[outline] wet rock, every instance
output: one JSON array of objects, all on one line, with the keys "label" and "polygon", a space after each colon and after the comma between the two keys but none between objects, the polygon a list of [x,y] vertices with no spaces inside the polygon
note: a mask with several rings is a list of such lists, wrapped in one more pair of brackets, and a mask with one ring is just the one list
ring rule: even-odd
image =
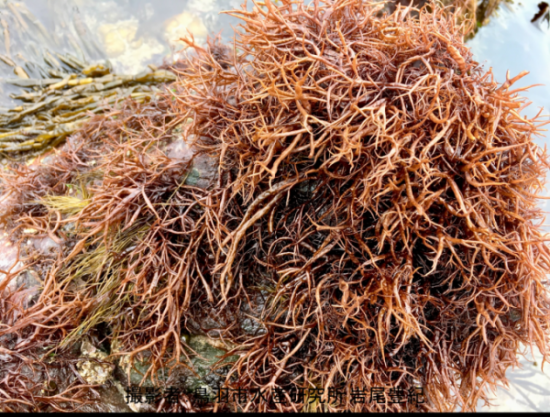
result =
[{"label": "wet rock", "polygon": [[0,197],[0,222],[4,222],[14,211],[18,201],[17,197],[15,195],[7,194],[2,194]]},{"label": "wet rock", "polygon": [[191,159],[193,155],[193,151],[190,148],[184,141],[184,140],[180,138],[170,144],[166,148],[166,154],[168,158],[178,160],[185,161]]},{"label": "wet rock", "polygon": [[81,353],[85,359],[77,363],[77,370],[84,380],[93,385],[101,384],[102,385],[109,381],[114,369],[114,365],[110,363],[101,363],[97,361],[105,362],[108,355],[106,353],[101,351],[94,346],[86,339],[82,342],[81,349]]},{"label": "wet rock", "polygon": [[67,234],[74,234],[76,230],[74,222],[69,222],[60,227],[62,231]]},{"label": "wet rock", "polygon": [[164,22],[166,26],[165,37],[170,44],[179,43],[181,44],[180,38],[189,36],[190,31],[199,42],[205,39],[207,34],[207,30],[203,22],[197,15],[188,12],[184,12]]},{"label": "wet rock", "polygon": [[[24,269],[24,263],[19,258],[17,245],[13,244],[8,238],[7,233],[3,232],[3,236],[0,240],[0,270],[11,273],[9,274],[0,273],[0,288],[4,288],[7,292],[12,294],[11,302],[19,304],[25,309],[29,308],[38,298],[40,294],[42,286],[42,282],[39,273],[34,266]],[[13,313],[17,316],[19,313]]]},{"label": "wet rock", "polygon": [[185,392],[194,392],[198,389],[205,389],[208,394],[212,395],[223,380],[225,374],[228,370],[228,365],[239,358],[235,356],[231,356],[223,360],[221,364],[228,364],[214,370],[214,365],[232,348],[221,341],[200,335],[186,336],[181,338],[196,354],[188,350],[191,359],[189,363],[184,355],[179,360],[184,364],[173,368],[168,376],[169,370],[175,363],[168,363],[166,367],[159,370],[155,376],[155,383],[149,377],[142,381],[150,366],[148,358],[151,355],[147,352],[141,360],[134,360],[131,369],[127,358],[120,361],[119,365],[123,372],[117,376],[119,380],[125,387],[127,383],[126,372],[130,371],[130,385],[146,387],[172,387]]},{"label": "wet rock", "polygon": [[143,67],[143,61],[149,61],[154,55],[165,53],[165,48],[157,39],[144,37],[138,35],[139,21],[134,17],[128,19],[119,21],[114,23],[106,23],[99,25],[98,30],[102,45],[107,55],[118,70],[124,72],[135,73],[137,68]]},{"label": "wet rock", "polygon": [[[189,337],[188,345],[199,355],[191,359],[193,372],[185,369],[180,376],[180,380],[187,390],[194,392],[198,389],[206,389],[208,394],[213,396],[215,389],[220,386],[228,369],[221,368],[214,370],[214,366],[227,352],[229,347],[219,340],[209,338],[201,335]],[[229,364],[237,360],[239,356],[231,356],[223,360],[222,364]]]},{"label": "wet rock", "polygon": [[241,308],[243,314],[239,314],[239,319],[240,325],[244,332],[251,336],[257,336],[266,333],[267,331],[259,318],[262,316],[262,312],[265,307],[265,303],[269,296],[269,292],[265,290],[262,290],[253,296],[254,301],[252,305],[245,303]]},{"label": "wet rock", "polygon": [[209,184],[213,181],[218,177],[218,170],[217,159],[201,154],[196,157],[193,161],[193,167],[186,181],[187,184],[201,188],[207,188]]},{"label": "wet rock", "polygon": [[168,158],[178,161],[188,161],[194,159],[190,170],[187,175],[186,184],[202,188],[206,188],[214,181],[218,178],[218,159],[202,153],[197,155],[191,146],[190,146],[180,137],[166,147],[165,151]]},{"label": "wet rock", "polygon": [[518,322],[522,317],[522,314],[520,310],[511,308],[509,311],[508,315],[510,319],[514,322]]},{"label": "wet rock", "polygon": [[265,328],[261,325],[259,321],[251,318],[245,318],[241,323],[241,327],[243,331],[250,335],[256,335],[265,333]]},{"label": "wet rock", "polygon": [[22,229],[21,239],[17,244],[10,240],[7,232],[1,232],[0,243],[0,271],[10,272],[8,275],[0,272],[0,290],[4,289],[13,294],[12,302],[22,301],[22,308],[27,309],[39,298],[43,285],[43,280],[49,268],[47,264],[43,262],[35,263],[32,259],[44,260],[49,257],[56,256],[63,248],[63,241],[56,242],[48,236],[38,234],[38,230],[31,228]]},{"label": "wet rock", "polygon": [[[17,246],[12,243],[8,238],[8,234],[3,230],[0,229],[0,270],[7,272],[11,271],[15,271],[24,265],[18,260],[18,251]],[[7,276],[3,273],[0,273],[0,288],[7,284],[5,281]]]},{"label": "wet rock", "polygon": [[7,289],[14,294],[12,301],[17,302],[17,300],[22,300],[21,306],[26,309],[33,305],[38,299],[40,295],[42,287],[42,282],[39,278],[38,273],[31,268],[18,274],[7,286]]},{"label": "wet rock", "polygon": [[29,240],[34,249],[42,255],[47,255],[59,252],[62,249],[63,243],[62,241],[56,242],[51,238],[47,236],[43,237],[39,237],[35,238]]},{"label": "wet rock", "polygon": [[[60,355],[51,352],[41,358],[43,362],[29,360],[22,364],[13,358],[3,359],[0,365],[0,375],[3,379],[8,373],[17,374],[18,379],[25,383],[30,390],[35,395],[46,398],[58,395],[73,385],[81,383],[74,372],[74,368],[70,365],[73,361],[72,354],[66,352]],[[119,392],[116,386],[109,381],[104,385],[93,389],[83,399],[90,403],[80,404],[62,401],[56,401],[58,407],[70,411],[75,407],[81,412],[133,412],[126,403],[125,396]],[[55,412],[60,410],[49,406],[47,401],[38,404],[38,410],[42,412]],[[93,349],[89,349],[88,354],[94,354]],[[38,411],[30,408],[27,411]]]},{"label": "wet rock", "polygon": [[96,412],[115,413],[125,413],[138,412],[132,408],[131,405],[126,403],[125,394],[124,390],[120,391],[115,383],[114,383],[94,389],[99,393],[99,398],[95,404],[88,404],[83,406],[78,410],[81,412],[98,413]]},{"label": "wet rock", "polygon": [[[140,359],[134,359],[133,363],[130,363],[128,357],[124,357],[120,360],[119,365],[124,372],[125,376],[130,369],[130,377],[129,384],[132,386],[155,387],[157,383],[166,384],[166,377],[163,369],[159,370],[155,376],[155,383],[151,377],[143,379],[150,367],[150,351],[144,351]],[[121,380],[126,386],[127,379],[122,377]]]}]

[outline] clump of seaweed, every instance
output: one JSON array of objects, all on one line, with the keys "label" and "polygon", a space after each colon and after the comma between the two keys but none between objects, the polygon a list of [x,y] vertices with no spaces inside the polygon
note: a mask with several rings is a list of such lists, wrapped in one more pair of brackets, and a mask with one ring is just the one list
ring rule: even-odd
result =
[{"label": "clump of seaweed", "polygon": [[[543,212],[536,205],[548,166],[547,154],[532,141],[544,122],[520,116],[527,103],[511,87],[524,73],[499,84],[472,59],[454,15],[434,5],[419,10],[399,7],[391,14],[382,13],[383,4],[344,0],[306,4],[296,0],[282,0],[278,6],[267,0],[251,10],[227,12],[244,20],[232,49],[211,40],[204,48],[186,39],[193,52],[172,68],[180,77],[159,101],[138,107],[130,102],[106,119],[95,119],[70,139],[67,150],[43,168],[50,176],[58,164],[73,164],[60,172],[82,185],[72,197],[53,180],[42,195],[33,195],[34,173],[18,171],[19,178],[4,177],[4,190],[17,190],[23,208],[10,220],[26,227],[40,223],[48,234],[64,233],[65,249],[47,274],[39,300],[15,323],[2,321],[0,337],[23,331],[34,332],[34,340],[54,339],[61,351],[101,324],[111,328],[106,338],[118,345],[117,353],[133,359],[147,352],[151,364],[143,378],[154,378],[160,368],[188,367],[193,353],[182,334],[212,333],[232,347],[225,357],[237,355],[224,377],[227,388],[262,391],[266,400],[216,405],[216,410],[253,411],[400,411],[413,409],[410,403],[390,403],[389,389],[409,392],[421,385],[427,401],[416,406],[423,411],[474,410],[479,399],[487,401],[489,390],[506,383],[505,370],[516,363],[521,343],[538,347],[547,360],[550,304],[546,282],[550,254],[539,225]],[[193,167],[199,157],[210,158],[217,171],[203,187],[193,182]],[[386,388],[385,403],[353,400],[374,387]],[[289,394],[311,389],[324,390],[315,403],[293,401]],[[189,146],[190,157],[171,158],[170,148],[179,134]],[[207,329],[200,323],[207,311],[219,317],[220,327]],[[185,409],[214,409],[186,398],[179,405]],[[77,152],[93,152],[96,145],[98,158],[91,167]],[[245,319],[258,323],[253,333],[242,325]],[[33,211],[24,208],[32,197]],[[79,150],[71,142],[87,144]],[[335,389],[342,395],[334,402]]]},{"label": "clump of seaweed", "polygon": [[[76,342],[99,326],[111,321],[112,340],[116,340],[122,352],[129,349],[131,357],[147,349],[155,355],[150,375],[158,368],[168,346],[178,343],[182,310],[180,295],[187,285],[180,281],[181,248],[194,247],[192,236],[194,219],[202,217],[201,204],[206,204],[208,199],[193,172],[193,161],[168,147],[174,142],[173,129],[181,122],[172,111],[169,97],[143,106],[132,100],[100,117],[95,118],[76,134],[54,155],[47,155],[37,164],[15,166],[3,174],[2,193],[10,203],[5,214],[13,241],[26,239],[19,231],[30,228],[63,243],[64,254],[46,271],[40,298],[18,314],[25,318],[10,322],[3,315],[6,336],[22,332],[33,333],[32,347],[44,346],[63,358]],[[192,262],[199,264],[202,250],[197,247],[182,258],[189,261],[189,276],[194,274]],[[5,289],[16,274],[10,274],[4,280],[2,284]]]}]

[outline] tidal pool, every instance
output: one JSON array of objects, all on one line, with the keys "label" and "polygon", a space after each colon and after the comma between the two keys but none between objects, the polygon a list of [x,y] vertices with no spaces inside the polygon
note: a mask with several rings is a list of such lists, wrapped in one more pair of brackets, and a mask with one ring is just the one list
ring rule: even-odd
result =
[{"label": "tidal pool", "polygon": [[[219,34],[228,42],[232,33],[231,26],[238,25],[238,19],[218,12],[240,7],[241,0],[25,0],[21,1],[0,1],[0,54],[26,67],[29,72],[33,71],[32,61],[42,63],[43,51],[69,52],[89,61],[109,59],[117,73],[135,74],[141,71],[149,64],[160,64],[184,45],[177,39],[192,34],[198,43],[204,42],[208,34]],[[533,102],[522,114],[533,117],[542,107],[544,115],[550,113],[550,68],[550,31],[548,23],[542,19],[534,23],[530,22],[538,9],[538,0],[526,0],[521,3],[501,5],[488,24],[480,29],[474,38],[468,42],[477,61],[487,68],[492,67],[495,79],[504,82],[509,69],[511,78],[526,69],[530,74],[517,83],[516,87],[538,84],[544,84],[522,93]],[[479,411],[505,410],[510,411],[542,411],[550,409],[550,376],[540,370],[541,358],[535,351],[535,357],[523,359],[524,369],[509,370],[510,390],[498,389],[492,408],[486,408],[479,404]],[[2,84],[0,92],[0,105],[7,106],[13,104],[8,95],[14,88]],[[0,61],[0,78],[14,78],[13,67]],[[550,136],[546,133],[536,141],[542,145],[548,144]],[[550,199],[540,204],[550,212]]]}]

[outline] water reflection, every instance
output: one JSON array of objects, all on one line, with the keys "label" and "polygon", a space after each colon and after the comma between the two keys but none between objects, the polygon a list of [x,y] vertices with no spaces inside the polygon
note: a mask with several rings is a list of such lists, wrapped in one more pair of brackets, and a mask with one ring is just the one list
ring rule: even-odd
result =
[{"label": "water reflection", "polygon": [[40,62],[43,49],[52,49],[59,52],[70,52],[92,60],[109,58],[116,72],[125,73],[137,73],[150,63],[158,63],[171,52],[171,48],[179,37],[192,33],[199,42],[204,41],[208,33],[222,33],[226,38],[231,36],[231,24],[236,24],[236,19],[223,15],[219,15],[219,11],[240,6],[240,0],[180,0],[162,1],[140,0],[105,0],[95,1],[73,0],[27,0],[19,1],[0,1],[0,53],[6,55],[12,59],[17,55],[17,59],[36,60]]},{"label": "water reflection", "polygon": [[[22,66],[30,73],[41,71],[32,62],[42,63],[45,50],[75,53],[88,60],[109,59],[117,73],[137,73],[150,63],[159,63],[170,53],[178,38],[191,32],[199,42],[204,41],[208,33],[220,33],[227,41],[232,33],[231,25],[236,25],[237,19],[224,15],[219,15],[219,11],[239,7],[242,0],[96,0],[92,1],[76,0],[25,0],[20,2],[10,1],[0,1],[0,54]],[[477,34],[469,43],[477,60],[488,68],[492,67],[497,81],[504,81],[508,69],[512,76],[529,69],[530,75],[518,82],[517,87],[533,84],[546,84],[524,93],[533,103],[525,112],[529,117],[535,115],[541,107],[550,109],[550,55],[549,45],[550,33],[543,9],[538,7],[539,0],[526,0],[519,4],[501,3],[497,17],[493,13],[500,2],[485,0],[477,4]],[[527,386],[527,380],[544,377],[528,367],[529,373],[510,372],[512,385]],[[0,77],[13,77],[13,67],[0,61]],[[548,391],[541,389],[539,395],[548,397]],[[538,139],[541,144],[548,143],[548,137]],[[0,96],[4,101],[8,95],[6,89]],[[538,408],[532,403],[524,406],[533,409]],[[542,10],[540,17],[531,22],[536,14]],[[543,207],[550,212],[550,201]],[[516,409],[517,404],[508,409]]]},{"label": "water reflection", "polygon": [[[540,108],[550,109],[550,51],[548,47],[550,43],[550,32],[548,25],[539,21],[532,24],[531,20],[537,12],[539,0],[526,0],[520,5],[511,5],[507,4],[500,8],[498,17],[493,19],[468,43],[472,50],[476,59],[488,68],[492,66],[495,77],[498,81],[504,81],[508,69],[512,76],[526,70],[531,73],[517,83],[517,88],[534,84],[546,84],[522,93],[534,103],[525,110],[525,114],[532,117],[538,112]],[[540,143],[547,143],[542,139]]]}]

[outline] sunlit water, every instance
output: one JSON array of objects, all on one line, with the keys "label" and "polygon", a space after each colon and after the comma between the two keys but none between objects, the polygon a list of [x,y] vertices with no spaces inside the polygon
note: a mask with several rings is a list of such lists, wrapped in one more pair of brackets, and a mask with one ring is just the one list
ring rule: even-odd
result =
[{"label": "sunlit water", "polygon": [[[523,113],[529,117],[533,117],[541,110],[546,115],[550,113],[550,30],[546,21],[531,23],[531,20],[538,10],[539,0],[527,0],[511,7],[505,6],[500,8],[497,16],[493,17],[487,26],[482,28],[473,40],[469,42],[475,58],[487,68],[492,67],[496,80],[502,82],[506,80],[506,72],[510,70],[510,79],[522,71],[528,70],[529,74],[515,84],[516,88],[539,84],[543,84],[521,93],[529,99],[532,103]],[[535,139],[540,146],[548,145],[550,149],[550,136],[547,132],[543,132],[544,136]],[[550,212],[550,200],[542,200],[540,204],[546,212]],[[550,232],[550,216],[545,222],[547,232]],[[546,186],[545,196],[550,196],[550,186]],[[548,124],[545,129],[550,129]]]},{"label": "sunlit water", "polygon": [[[22,12],[26,8],[42,23],[53,40],[58,42],[64,50],[74,53],[82,53],[85,57],[110,59],[116,71],[126,73],[137,73],[150,63],[159,63],[168,55],[177,43],[178,39],[191,33],[199,43],[203,42],[208,34],[222,33],[226,38],[232,34],[231,25],[237,23],[236,19],[218,12],[239,7],[240,0],[55,0],[26,0],[21,2],[11,2],[15,7],[7,8],[5,16],[11,18],[13,8]],[[17,24],[20,19],[13,19],[15,29],[21,32]],[[5,49],[4,45],[0,45],[0,50]],[[53,43],[48,41],[47,47]]]},{"label": "sunlit water", "polygon": [[[203,43],[208,35],[221,34],[225,41],[229,41],[233,32],[231,27],[239,23],[237,19],[218,12],[239,8],[240,0],[38,0],[10,1],[0,0],[0,53],[23,67],[32,78],[41,76],[26,61],[42,64],[44,51],[75,54],[79,59],[90,61],[109,60],[116,73],[131,74],[139,73],[149,64],[161,64],[184,45],[178,39],[192,34],[199,44]],[[0,87],[0,104],[4,106],[14,105],[7,94],[17,90],[3,83]],[[13,69],[0,60],[0,78],[14,78]]]},{"label": "sunlit water", "polygon": [[527,0],[520,4],[511,6],[505,5],[499,9],[497,16],[492,17],[490,23],[479,31],[475,38],[469,42],[476,59],[488,69],[492,66],[496,81],[502,82],[506,80],[506,72],[510,70],[510,79],[524,70],[531,72],[516,84],[516,88],[536,84],[544,84],[522,94],[534,103],[524,112],[529,116],[534,116],[541,108],[550,109],[550,31],[546,22],[538,22],[532,23],[530,21],[538,10],[537,5],[540,0]]},{"label": "sunlit water", "polygon": [[[25,0],[20,2],[0,0],[0,52],[22,65],[25,60],[40,62],[44,50],[73,53],[86,60],[110,60],[117,73],[139,73],[149,64],[160,64],[182,45],[177,39],[192,33],[198,43],[204,42],[207,35],[220,33],[227,42],[233,34],[232,28],[239,20],[218,12],[239,7],[242,0]],[[504,82],[509,69],[511,78],[524,70],[530,71],[529,75],[516,84],[519,87],[535,84],[544,84],[523,94],[534,103],[523,113],[532,118],[541,108],[550,109],[550,31],[546,22],[532,24],[530,20],[536,12],[538,0],[528,0],[510,7],[502,7],[487,26],[483,27],[469,44],[473,51],[475,59],[488,69],[492,66],[496,81]],[[538,368],[533,365],[533,359],[523,359],[524,370],[510,370],[507,374],[511,381],[511,391],[499,390],[495,399],[496,409],[504,411],[542,411],[550,409],[550,378],[540,371],[540,356],[536,357]],[[0,78],[14,78],[12,68],[0,62]],[[5,85],[0,88],[0,102],[5,105],[11,101],[7,96],[9,89]],[[549,143],[550,134],[536,140],[541,145]],[[542,204],[546,210],[550,212],[550,204]]]}]

